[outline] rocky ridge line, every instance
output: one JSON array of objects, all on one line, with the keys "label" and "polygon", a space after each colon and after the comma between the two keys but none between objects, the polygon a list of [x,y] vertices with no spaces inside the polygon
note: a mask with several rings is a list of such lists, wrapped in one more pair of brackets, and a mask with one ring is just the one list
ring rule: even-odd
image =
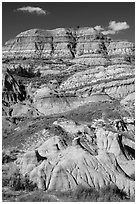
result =
[{"label": "rocky ridge line", "polygon": [[49,30],[33,29],[23,32],[17,35],[15,39],[7,41],[3,49],[3,58],[17,58],[21,57],[30,58],[30,57],[35,58],[60,58],[71,59],[75,58],[79,61],[81,61],[81,58],[93,58],[94,63],[96,57],[100,62],[105,63],[105,58],[115,55],[120,55],[121,57],[126,54],[127,55],[133,55],[134,51],[134,44],[126,41],[120,41],[116,42],[105,36],[93,28],[89,27],[85,28],[79,28],[75,29],[71,28],[58,28],[53,30]]}]

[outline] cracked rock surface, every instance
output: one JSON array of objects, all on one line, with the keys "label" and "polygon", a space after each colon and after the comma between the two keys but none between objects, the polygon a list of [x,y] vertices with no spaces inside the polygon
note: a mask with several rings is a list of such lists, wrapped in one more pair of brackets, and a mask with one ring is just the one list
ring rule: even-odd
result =
[{"label": "cracked rock surface", "polygon": [[[135,195],[135,84],[135,45],[125,40],[114,40],[107,36],[90,27],[78,28],[59,28],[51,30],[32,29],[20,33],[14,39],[7,41],[3,47],[2,55],[3,59],[2,69],[3,73],[2,94],[3,146],[3,164],[4,170],[8,175],[13,173],[17,167],[19,175],[26,178],[44,192],[65,191],[74,191],[78,186],[82,186],[86,188],[100,190],[107,186],[115,185],[123,192],[130,197]],[[10,173],[10,164],[12,168]]]},{"label": "cracked rock surface", "polygon": [[[41,145],[35,150],[25,153],[17,162],[23,175],[27,174],[32,181],[37,184],[38,188],[45,190],[58,190],[60,191],[73,190],[80,184],[88,188],[93,187],[99,189],[104,186],[110,184],[116,184],[118,188],[125,191],[129,195],[133,195],[135,191],[135,183],[131,176],[133,169],[127,172],[124,167],[124,161],[129,168],[132,160],[132,169],[133,167],[133,158],[128,159],[127,154],[131,154],[124,147],[124,143],[122,143],[122,134],[118,133],[115,129],[115,127],[108,128],[107,124],[103,121],[95,121],[89,126],[76,124],[74,121],[61,120],[61,118],[59,122],[55,121],[53,125],[58,125],[62,127],[70,135],[72,143],[67,145],[67,141],[62,138],[58,136],[54,136],[48,139]],[[73,129],[74,125],[78,127],[74,129],[75,131],[74,133]],[[85,131],[87,127],[87,131]]]}]

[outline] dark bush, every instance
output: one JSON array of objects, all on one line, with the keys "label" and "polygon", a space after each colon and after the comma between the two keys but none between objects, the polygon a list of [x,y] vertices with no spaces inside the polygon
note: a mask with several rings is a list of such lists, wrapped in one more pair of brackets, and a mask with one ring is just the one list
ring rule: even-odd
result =
[{"label": "dark bush", "polygon": [[126,196],[126,194],[117,188],[118,187],[114,185],[110,185],[106,187],[104,187],[98,191],[94,188],[86,188],[80,185],[79,185],[77,189],[75,191],[65,192],[56,192],[55,195],[60,198],[64,200],[64,201],[79,202],[114,202],[129,201],[129,200]]},{"label": "dark bush", "polygon": [[130,175],[131,178],[135,180],[135,173],[134,173]]},{"label": "dark bush", "polygon": [[3,149],[2,154],[2,164],[3,164],[15,161],[17,159],[17,155],[21,152],[19,150],[15,148],[11,148],[11,149],[6,150],[8,149]]},{"label": "dark bush", "polygon": [[126,198],[126,193],[125,193],[119,189],[118,188],[116,185],[110,185],[105,187],[101,189],[100,188],[98,201],[101,202],[119,202]]},{"label": "dark bush", "polygon": [[32,183],[29,179],[27,175],[25,176],[21,175],[17,166],[13,163],[9,163],[9,164],[4,166],[3,168],[2,181],[2,186],[4,187],[6,186],[11,188],[12,190],[17,191],[23,190],[32,191],[36,189],[36,184]]},{"label": "dark bush", "polygon": [[73,194],[74,197],[76,201],[85,202],[83,201],[90,202],[96,202],[98,197],[99,197],[99,195],[98,191],[94,188],[86,188],[80,185]]},{"label": "dark bush", "polygon": [[8,186],[12,185],[11,184],[11,179],[14,174],[14,177],[19,174],[19,170],[17,166],[18,165],[16,165],[12,162],[5,164],[2,166],[2,185],[3,187]]},{"label": "dark bush", "polygon": [[34,68],[33,65],[30,65],[30,67],[28,69],[24,68],[20,65],[18,67],[10,70],[10,73],[18,76],[31,78],[35,77],[39,77],[41,74],[39,69],[37,72],[34,72]]},{"label": "dark bush", "polygon": [[34,183],[30,181],[28,177],[28,176],[23,177],[22,175],[18,174],[17,175],[13,175],[11,178],[11,184],[10,184],[13,190],[17,191],[22,190],[32,191],[36,189],[36,184],[32,184]]}]

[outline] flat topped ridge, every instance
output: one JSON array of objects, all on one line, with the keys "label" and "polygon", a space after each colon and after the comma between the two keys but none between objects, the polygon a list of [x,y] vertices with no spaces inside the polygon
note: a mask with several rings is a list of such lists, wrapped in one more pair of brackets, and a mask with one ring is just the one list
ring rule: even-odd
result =
[{"label": "flat topped ridge", "polygon": [[[49,30],[36,28],[31,29],[24,31],[20,33],[13,39],[9,40],[6,43],[5,41],[5,45],[10,42],[14,41],[14,39],[24,37],[30,37],[34,36],[43,37],[52,37],[65,36],[70,34],[71,33],[76,34],[77,37],[88,36],[95,36],[99,34],[104,35],[95,29],[96,28],[90,27],[81,27],[73,28],[69,27],[67,28],[57,28]],[[135,43],[129,42],[126,40],[115,40],[111,39],[111,43],[110,46],[121,46],[122,43],[125,46],[129,45],[133,47]]]},{"label": "flat topped ridge", "polygon": [[5,41],[5,45],[9,45],[10,43],[14,43],[15,39],[21,38],[34,37],[51,37],[49,38],[56,37],[69,36],[70,32],[71,33],[75,34],[74,33],[78,36],[84,36],[89,35],[93,36],[97,34],[98,33],[94,28],[90,27],[84,27],[78,28],[79,27],[75,28],[57,28],[49,30],[36,28],[31,29],[24,31],[20,33],[17,36],[16,35],[14,39],[11,39],[6,42]]},{"label": "flat topped ridge", "polygon": [[97,34],[97,32],[94,28],[90,27],[83,27],[79,28],[58,28],[49,30],[36,28],[27,30],[22,32],[15,37],[35,36],[43,35],[43,36],[47,35],[45,36],[50,35],[48,36],[55,35],[66,35],[67,32],[74,32],[74,31],[78,33],[76,34]]},{"label": "flat topped ridge", "polygon": [[24,31],[17,35],[16,37],[20,37],[35,36],[42,36],[40,35],[44,36],[46,35],[47,37],[47,35],[50,36],[51,34],[48,30],[33,28],[35,29],[29,29],[31,30]]},{"label": "flat topped ridge", "polygon": [[[72,28],[69,27],[65,28],[58,28],[49,30],[36,28],[24,31],[19,34],[13,39],[7,41],[3,47],[3,59],[8,57],[12,58],[27,57],[27,58],[32,57],[44,57],[49,58],[47,57],[56,58],[60,57],[67,58],[76,58],[81,60],[81,58],[96,58],[98,55],[98,58],[104,58],[102,63],[104,64],[106,60],[104,57],[104,53],[107,53],[106,50],[108,51],[108,55],[119,54],[121,51],[122,55],[125,54],[133,54],[134,50],[134,43],[126,41],[118,41],[116,42],[109,37],[103,34],[92,27],[76,27]],[[92,62],[94,60],[85,63],[90,63],[96,64],[96,62]]]}]

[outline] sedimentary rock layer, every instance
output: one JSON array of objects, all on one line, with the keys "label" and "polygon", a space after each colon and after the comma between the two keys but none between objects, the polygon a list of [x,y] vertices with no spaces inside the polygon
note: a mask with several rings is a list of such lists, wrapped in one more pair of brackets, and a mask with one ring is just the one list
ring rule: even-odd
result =
[{"label": "sedimentary rock layer", "polygon": [[126,150],[122,142],[122,134],[118,133],[118,129],[111,125],[108,129],[108,124],[106,124],[104,120],[99,120],[93,121],[90,126],[77,124],[73,121],[69,121],[65,119],[61,119],[54,122],[54,125],[59,125],[68,133],[72,143],[68,145],[67,140],[58,136],[54,136],[48,139],[34,151],[34,150],[26,153],[17,162],[23,175],[28,175],[30,180],[37,184],[38,188],[45,190],[54,190],[63,191],[74,190],[79,185],[81,185],[88,188],[93,187],[99,189],[105,186],[110,184],[114,184],[118,186],[118,188],[124,191],[129,195],[133,195],[135,191],[135,184],[134,180],[130,177],[134,169],[126,170],[124,164],[130,165],[131,162],[126,155]]},{"label": "sedimentary rock layer", "polygon": [[[29,94],[33,102],[33,107],[45,115],[55,113],[65,112],[78,107],[86,103],[98,100],[103,96],[97,97],[93,94],[105,94],[105,100],[110,100],[110,98],[121,100],[124,105],[123,100],[129,95],[135,92],[135,81],[134,50],[134,44],[126,41],[114,41],[91,27],[87,27],[83,28],[59,28],[52,30],[47,30],[33,29],[23,32],[16,36],[13,40],[6,42],[3,48],[3,58],[17,58],[8,63],[4,62],[3,69],[10,68],[16,72],[20,66],[27,70],[33,69],[35,74],[38,70],[45,77],[48,75],[54,79],[60,80],[59,86],[55,88],[49,88],[47,82],[47,78],[35,80],[33,80],[33,93]],[[28,88],[27,79],[25,83],[27,90]],[[131,100],[129,104],[133,105],[134,100]],[[13,113],[17,114],[16,107]],[[27,108],[25,113],[30,108]],[[24,57],[24,59],[18,59]],[[128,98],[125,100],[129,101]]]},{"label": "sedimentary rock layer", "polygon": [[126,41],[121,41],[115,42],[111,40],[107,37],[97,31],[93,28],[89,27],[84,28],[59,28],[52,30],[30,29],[32,30],[25,31],[19,34],[13,39],[6,42],[3,48],[3,58],[24,58],[22,57],[29,58],[31,57],[36,58],[68,58],[66,59],[76,58],[79,62],[84,60],[84,58],[93,58],[89,64],[95,64],[99,65],[101,63],[107,64],[107,56],[122,55],[134,55],[134,44]]}]

